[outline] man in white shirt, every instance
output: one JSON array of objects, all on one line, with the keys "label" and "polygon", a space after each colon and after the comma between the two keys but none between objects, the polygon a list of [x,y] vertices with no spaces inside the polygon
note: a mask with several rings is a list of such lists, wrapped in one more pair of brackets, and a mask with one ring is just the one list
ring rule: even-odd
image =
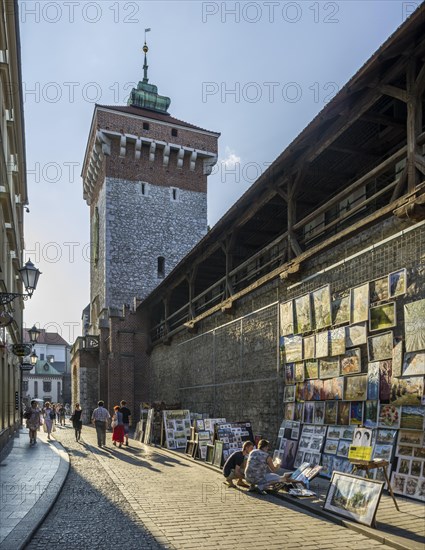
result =
[{"label": "man in white shirt", "polygon": [[97,438],[98,442],[98,446],[101,447],[106,445],[106,432],[110,419],[110,415],[108,411],[104,406],[104,401],[98,401],[98,407],[93,412],[92,417],[92,421],[96,428]]}]

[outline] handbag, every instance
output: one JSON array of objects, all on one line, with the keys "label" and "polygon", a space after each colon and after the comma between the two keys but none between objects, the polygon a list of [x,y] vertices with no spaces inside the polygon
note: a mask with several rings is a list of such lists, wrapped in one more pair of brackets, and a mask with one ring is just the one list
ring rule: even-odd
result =
[{"label": "handbag", "polygon": [[118,425],[118,421],[116,417],[114,417],[111,423],[111,426],[113,429],[117,427]]}]

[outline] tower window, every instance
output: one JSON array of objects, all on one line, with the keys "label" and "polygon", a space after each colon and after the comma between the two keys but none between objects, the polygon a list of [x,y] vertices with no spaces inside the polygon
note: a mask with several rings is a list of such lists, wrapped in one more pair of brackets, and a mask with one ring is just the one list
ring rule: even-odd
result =
[{"label": "tower window", "polygon": [[179,189],[177,188],[172,187],[171,189],[170,187],[170,192],[171,200],[174,201],[178,201],[179,199]]},{"label": "tower window", "polygon": [[160,278],[164,278],[165,276],[165,258],[161,256],[157,258],[157,277]]},{"label": "tower window", "polygon": [[171,134],[173,137],[177,137],[178,135],[178,130],[174,128],[171,129]]},{"label": "tower window", "polygon": [[142,182],[141,185],[141,191],[142,195],[145,195],[146,193],[146,184]]},{"label": "tower window", "polygon": [[143,124],[143,130],[149,130],[149,123],[145,122]]}]

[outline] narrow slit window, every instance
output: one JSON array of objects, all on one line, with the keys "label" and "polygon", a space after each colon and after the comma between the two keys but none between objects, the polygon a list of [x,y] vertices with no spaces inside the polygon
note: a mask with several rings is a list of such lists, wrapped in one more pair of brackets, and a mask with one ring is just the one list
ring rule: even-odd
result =
[{"label": "narrow slit window", "polygon": [[143,130],[149,130],[149,123],[145,122],[143,124]]},{"label": "narrow slit window", "polygon": [[141,191],[142,195],[145,195],[146,193],[146,185],[145,183],[141,183]]},{"label": "narrow slit window", "polygon": [[157,258],[157,277],[160,278],[164,278],[165,276],[165,258],[161,256]]},{"label": "narrow slit window", "polygon": [[171,130],[171,134],[173,137],[177,137],[178,135],[178,130],[174,128],[172,129]]}]

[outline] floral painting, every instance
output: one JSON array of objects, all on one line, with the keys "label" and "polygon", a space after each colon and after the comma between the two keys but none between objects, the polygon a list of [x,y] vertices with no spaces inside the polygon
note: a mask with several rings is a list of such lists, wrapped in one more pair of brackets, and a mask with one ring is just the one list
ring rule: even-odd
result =
[{"label": "floral painting", "polygon": [[391,404],[381,404],[379,409],[378,424],[379,427],[396,429],[400,427],[401,411],[401,407],[398,407]]}]

